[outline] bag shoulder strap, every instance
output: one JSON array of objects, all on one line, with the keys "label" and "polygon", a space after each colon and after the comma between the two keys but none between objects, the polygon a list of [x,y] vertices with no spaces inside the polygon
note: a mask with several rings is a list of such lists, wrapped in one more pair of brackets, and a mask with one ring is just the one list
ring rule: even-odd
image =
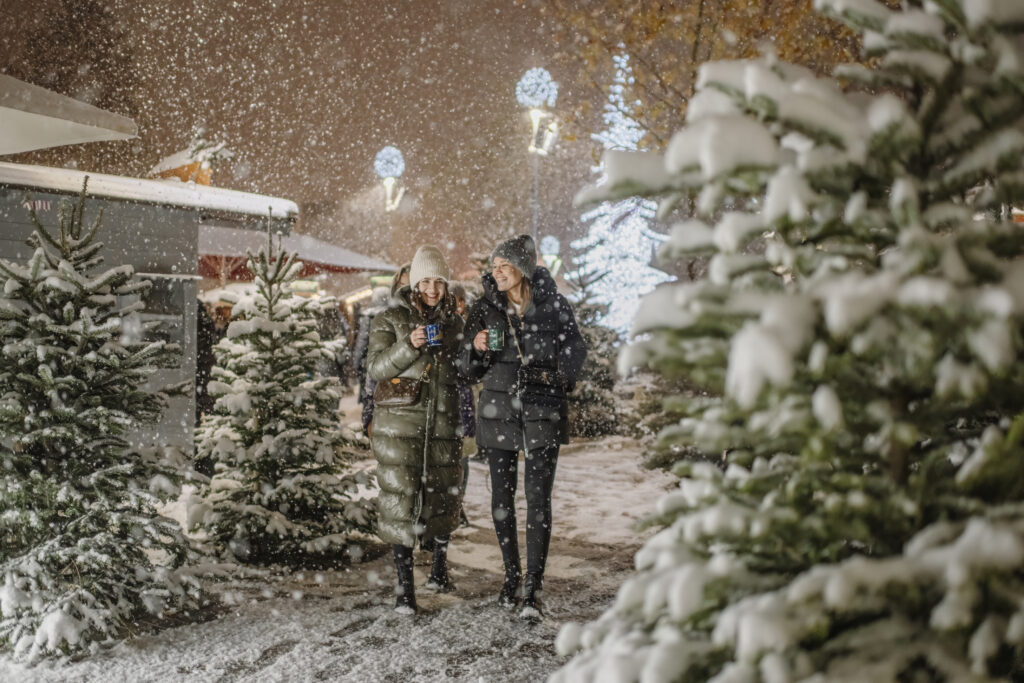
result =
[{"label": "bag shoulder strap", "polygon": [[512,338],[518,355],[520,359],[521,364],[525,366],[527,363],[522,352],[518,337],[516,330],[506,307],[505,312],[505,316],[509,326],[510,335]]},{"label": "bag shoulder strap", "polygon": [[423,371],[417,381],[425,381],[428,374],[431,368],[432,364],[431,362],[428,362],[425,367]]}]

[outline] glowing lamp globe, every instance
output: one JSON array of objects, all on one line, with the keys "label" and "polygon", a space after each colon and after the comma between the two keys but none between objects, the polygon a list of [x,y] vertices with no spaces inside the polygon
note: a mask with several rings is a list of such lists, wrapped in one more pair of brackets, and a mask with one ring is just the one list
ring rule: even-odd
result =
[{"label": "glowing lamp globe", "polygon": [[537,67],[528,70],[519,81],[516,86],[516,98],[521,105],[528,108],[553,107],[557,97],[558,87],[547,70]]},{"label": "glowing lamp globe", "polygon": [[557,237],[551,235],[547,235],[540,240],[540,253],[546,255],[558,255],[560,248],[560,243]]},{"label": "glowing lamp globe", "polygon": [[384,178],[397,178],[401,176],[404,171],[404,160],[400,151],[396,148],[392,146],[387,146],[380,150],[376,156],[374,163],[374,168],[379,177]]}]

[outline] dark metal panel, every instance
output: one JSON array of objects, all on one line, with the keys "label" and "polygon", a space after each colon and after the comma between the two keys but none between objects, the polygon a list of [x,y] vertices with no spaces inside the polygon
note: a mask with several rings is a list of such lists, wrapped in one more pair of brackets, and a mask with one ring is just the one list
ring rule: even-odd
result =
[{"label": "dark metal panel", "polygon": [[[183,274],[197,274],[197,227],[200,211],[105,198],[91,197],[86,201],[85,220],[89,226],[102,209],[103,215],[98,238],[105,246],[105,263],[130,264],[138,271]],[[45,190],[32,190],[0,185],[0,240],[16,244],[0,244],[0,257],[23,258],[28,248],[22,245],[32,229],[29,207],[33,208],[43,226],[54,228],[58,225],[58,212],[61,200],[77,201],[77,197]]]},{"label": "dark metal panel", "polygon": [[[200,211],[109,198],[91,197],[86,202],[85,221],[90,225],[101,209],[103,213],[98,239],[103,243],[104,268],[127,264],[155,284],[146,298],[146,310],[141,316],[144,321],[161,323],[161,328],[154,332],[156,338],[164,338],[181,346],[180,361],[176,367],[156,370],[150,378],[149,387],[154,388],[194,381],[196,357],[197,282],[192,278],[198,271],[198,230]],[[57,229],[60,200],[78,201],[75,195],[0,185],[0,258],[16,262],[25,262],[33,251],[25,242],[34,228],[30,215],[30,207],[44,226]],[[194,394],[190,392],[170,401],[159,424],[136,432],[129,436],[132,443],[144,446],[177,446],[187,453],[192,451],[194,415]]]}]

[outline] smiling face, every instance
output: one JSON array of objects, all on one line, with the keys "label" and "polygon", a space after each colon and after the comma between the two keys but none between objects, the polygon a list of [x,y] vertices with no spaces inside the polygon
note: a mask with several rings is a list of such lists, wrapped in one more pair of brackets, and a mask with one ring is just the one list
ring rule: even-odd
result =
[{"label": "smiling face", "polygon": [[496,257],[493,262],[493,266],[492,273],[496,282],[499,291],[506,292],[519,285],[523,278],[523,273],[505,259],[500,257]]},{"label": "smiling face", "polygon": [[417,289],[424,303],[429,306],[435,306],[439,302],[446,292],[446,284],[444,280],[440,278],[424,278],[417,283]]}]

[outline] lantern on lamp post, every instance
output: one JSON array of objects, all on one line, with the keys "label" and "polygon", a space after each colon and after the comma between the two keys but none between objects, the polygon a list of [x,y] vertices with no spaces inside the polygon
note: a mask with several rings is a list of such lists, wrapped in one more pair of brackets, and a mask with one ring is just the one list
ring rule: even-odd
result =
[{"label": "lantern on lamp post", "polygon": [[394,211],[398,206],[404,194],[405,189],[400,187],[396,191],[395,184],[404,171],[404,160],[400,150],[392,146],[386,146],[379,151],[374,162],[374,169],[382,181],[385,191],[385,212]]},{"label": "lantern on lamp post", "polygon": [[560,243],[558,239],[552,235],[547,235],[539,241],[539,248],[541,259],[549,271],[552,277],[556,277],[564,263],[560,255]]},{"label": "lantern on lamp post", "polygon": [[[547,70],[540,67],[529,69],[518,82],[515,89],[517,101],[528,109],[531,122],[531,133],[528,149],[531,158],[533,182],[532,207],[532,236],[536,242],[537,237],[539,205],[539,157],[548,155],[558,131],[557,121],[547,109],[553,107],[557,98],[558,87]],[[547,125],[542,125],[547,118]]]}]

